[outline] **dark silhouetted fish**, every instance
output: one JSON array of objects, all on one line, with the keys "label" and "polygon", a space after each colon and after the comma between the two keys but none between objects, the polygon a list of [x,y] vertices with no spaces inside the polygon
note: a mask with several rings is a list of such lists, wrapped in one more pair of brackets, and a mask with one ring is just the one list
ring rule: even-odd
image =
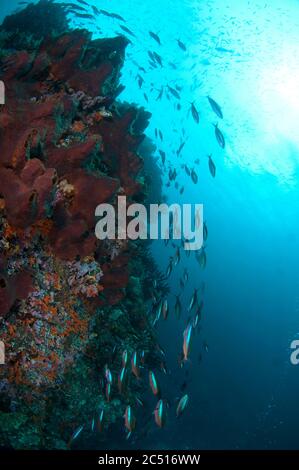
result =
[{"label": "dark silhouetted fish", "polygon": [[109,12],[105,10],[102,10],[101,8],[100,12],[101,14],[108,17],[112,17],[112,14]]},{"label": "dark silhouetted fish", "polygon": [[136,37],[135,35],[130,29],[123,25],[119,25],[122,30],[128,34],[134,37]]},{"label": "dark silhouetted fish", "polygon": [[90,14],[86,13],[87,14],[83,13],[79,13],[76,11],[69,10],[70,13],[75,14],[73,15],[79,18],[88,19],[94,19],[94,16]]},{"label": "dark silhouetted fish", "polygon": [[166,155],[164,151],[160,150],[159,151],[162,161],[163,166],[165,163]]},{"label": "dark silhouetted fish", "polygon": [[179,319],[181,315],[182,309],[181,301],[180,300],[179,295],[176,295],[175,310],[175,314],[178,319]]},{"label": "dark silhouetted fish", "polygon": [[191,178],[194,184],[197,184],[198,180],[198,177],[194,169],[192,169],[191,174]]},{"label": "dark silhouetted fish", "polygon": [[186,390],[187,386],[187,382],[186,381],[184,382],[183,383],[180,388],[180,389],[182,392]]},{"label": "dark silhouetted fish", "polygon": [[180,99],[180,96],[177,90],[168,85],[167,86],[167,87],[170,92],[175,98]]},{"label": "dark silhouetted fish", "polygon": [[162,57],[160,55],[155,52],[153,52],[154,59],[161,67],[163,66]]},{"label": "dark silhouetted fish", "polygon": [[155,59],[154,55],[152,51],[148,51],[148,55],[152,61],[155,61]]},{"label": "dark silhouetted fish", "polygon": [[137,77],[137,79],[139,88],[141,88],[144,82],[143,76],[142,78],[139,74]]},{"label": "dark silhouetted fish", "polygon": [[169,173],[169,177],[170,181],[174,181],[176,179],[177,175],[177,173],[175,167],[172,171],[170,168]]},{"label": "dark silhouetted fish", "polygon": [[160,45],[161,45],[161,42],[159,37],[156,33],[149,31],[149,35]]},{"label": "dark silhouetted fish", "polygon": [[180,257],[180,251],[179,247],[177,247],[174,259],[174,266],[175,266],[179,263],[181,258]]},{"label": "dark silhouetted fish", "polygon": [[199,123],[199,114],[194,104],[195,103],[191,103],[191,111],[193,118],[196,123]]},{"label": "dark silhouetted fish", "polygon": [[157,100],[161,100],[163,96],[164,89],[162,86],[157,97]]},{"label": "dark silhouetted fish", "polygon": [[[126,22],[125,21],[125,20],[121,15],[114,13],[110,13],[110,15],[111,17],[120,21]],[[103,12],[103,10],[100,11]]]},{"label": "dark silhouetted fish", "polygon": [[205,249],[206,248],[202,247],[199,254],[196,251],[196,258],[200,266],[204,269],[206,266],[207,259]]},{"label": "dark silhouetted fish", "polygon": [[221,108],[216,101],[212,99],[212,98],[208,96],[207,98],[208,98],[210,104],[212,109],[218,117],[222,119],[223,118],[223,114]]},{"label": "dark silhouetted fish", "polygon": [[177,42],[180,48],[184,51],[188,50],[187,49],[184,43],[181,41],[177,39]]},{"label": "dark silhouetted fish", "polygon": [[63,8],[70,8],[72,10],[85,11],[87,11],[86,8],[80,6],[73,3],[62,3]]},{"label": "dark silhouetted fish", "polygon": [[217,141],[221,148],[225,148],[225,141],[224,137],[222,133],[218,127],[218,124],[216,124],[214,125],[215,129],[215,134]]},{"label": "dark silhouetted fish", "polygon": [[213,178],[215,177],[216,173],[216,167],[211,157],[213,156],[209,155],[208,156],[208,163],[210,172]]},{"label": "dark silhouetted fish", "polygon": [[184,147],[186,142],[185,141],[181,143],[176,153],[177,153],[177,155],[178,157],[181,153]]},{"label": "dark silhouetted fish", "polygon": [[95,15],[98,16],[100,15],[100,12],[97,7],[96,7],[92,5],[92,9]]},{"label": "dark silhouetted fish", "polygon": [[191,174],[191,173],[187,165],[184,165],[184,168],[187,175],[190,176]]},{"label": "dark silhouetted fish", "polygon": [[235,51],[231,49],[229,49],[222,47],[216,47],[215,50],[217,50],[219,52],[230,53],[234,53]]},{"label": "dark silhouetted fish", "polygon": [[204,241],[206,241],[208,237],[208,229],[205,221],[203,224],[203,237]]},{"label": "dark silhouetted fish", "polygon": [[166,277],[168,278],[170,275],[172,271],[173,267],[173,262],[171,258],[170,261],[166,271]]},{"label": "dark silhouetted fish", "polygon": [[98,10],[101,15],[108,16],[109,18],[113,18],[120,21],[125,21],[125,19],[121,16],[116,13],[110,13],[109,11],[103,10]]},{"label": "dark silhouetted fish", "polygon": [[155,62],[149,61],[149,64],[151,68],[156,68],[154,69],[158,68],[158,66]]}]

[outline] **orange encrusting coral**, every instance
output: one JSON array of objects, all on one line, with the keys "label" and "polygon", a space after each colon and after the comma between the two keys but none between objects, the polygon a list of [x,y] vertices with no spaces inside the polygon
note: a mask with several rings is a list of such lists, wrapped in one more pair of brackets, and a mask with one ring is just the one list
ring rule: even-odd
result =
[{"label": "orange encrusting coral", "polygon": [[[119,107],[116,101],[119,73],[128,41],[123,37],[93,42],[88,32],[79,30],[43,39],[32,51],[18,51],[10,45],[5,57],[0,59],[0,76],[7,84],[7,103],[0,114],[0,328],[1,340],[5,342],[8,367],[0,369],[0,381],[6,383],[13,403],[17,396],[19,407],[34,406],[42,413],[36,420],[41,423],[48,396],[61,386],[83,356],[95,358],[95,343],[101,351],[96,358],[96,367],[111,357],[110,347],[113,343],[134,350],[138,345],[139,335],[145,337],[141,347],[152,339],[150,333],[134,329],[131,308],[120,305],[121,322],[108,321],[111,307],[125,299],[130,279],[129,265],[134,255],[126,241],[99,242],[95,236],[95,208],[99,203],[108,202],[115,205],[117,196],[120,192],[132,199],[140,195],[142,184],[137,178],[143,162],[136,151],[144,136],[134,135],[132,128],[139,111],[132,106]],[[60,424],[69,432],[72,425],[77,423],[78,416],[73,416],[70,422]],[[97,374],[94,401],[98,402],[101,396]],[[95,322],[101,322],[105,335],[95,330]],[[50,435],[45,425],[40,433],[46,441]],[[108,405],[115,406],[113,396]],[[92,344],[91,337],[96,337],[96,342]]]}]

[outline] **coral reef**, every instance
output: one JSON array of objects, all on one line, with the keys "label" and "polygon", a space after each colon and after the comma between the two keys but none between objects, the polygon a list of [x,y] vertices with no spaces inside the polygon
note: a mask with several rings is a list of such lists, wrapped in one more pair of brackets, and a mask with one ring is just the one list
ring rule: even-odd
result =
[{"label": "coral reef", "polygon": [[[137,242],[112,241],[98,242],[95,236],[95,207],[102,202],[115,203],[118,194],[125,194],[130,200],[147,201],[147,188],[143,171],[143,160],[138,151],[150,115],[142,109],[115,100],[119,92],[119,79],[127,42],[124,37],[93,41],[89,32],[82,30],[71,31],[62,7],[45,0],[6,19],[0,30],[0,77],[7,85],[6,105],[0,109],[0,339],[5,342],[7,364],[0,369],[0,445],[19,449],[66,448],[73,445],[69,438],[77,426],[84,425],[81,443],[89,436],[91,422],[98,419],[99,410],[104,410],[105,419],[100,428],[105,430],[122,416],[126,405],[135,403],[136,398],[142,394],[143,385],[133,376],[127,381],[125,393],[119,394],[115,381],[122,364],[122,353],[125,349],[129,356],[136,350],[145,357],[155,350],[156,337],[146,307],[152,295],[152,280],[160,276],[147,250]],[[109,397],[105,391],[105,365],[108,365],[114,379]],[[159,361],[158,353],[151,353],[152,368]]]}]

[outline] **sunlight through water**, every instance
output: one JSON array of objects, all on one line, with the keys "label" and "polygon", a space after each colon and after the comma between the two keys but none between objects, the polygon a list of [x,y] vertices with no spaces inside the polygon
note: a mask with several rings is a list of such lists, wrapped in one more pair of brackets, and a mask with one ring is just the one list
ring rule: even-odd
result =
[{"label": "sunlight through water", "polygon": [[212,93],[230,114],[226,113],[225,130],[228,136],[227,155],[229,161],[256,173],[269,173],[278,178],[279,182],[293,184],[298,166],[299,135],[298,130],[299,108],[299,65],[293,58],[299,56],[299,28],[298,3],[291,1],[258,2],[217,0],[208,2],[192,2],[198,19],[194,25],[198,35],[192,52],[202,58],[195,73],[206,75],[205,83],[209,83],[209,89],[202,88],[199,92]]}]

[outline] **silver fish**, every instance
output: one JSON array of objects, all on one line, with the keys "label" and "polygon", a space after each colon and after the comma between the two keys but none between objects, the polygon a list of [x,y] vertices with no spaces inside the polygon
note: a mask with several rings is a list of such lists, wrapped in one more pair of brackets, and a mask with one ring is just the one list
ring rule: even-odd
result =
[{"label": "silver fish", "polygon": [[185,394],[179,401],[176,411],[176,416],[178,417],[183,413],[186,408],[189,401],[189,397],[188,394]]}]

